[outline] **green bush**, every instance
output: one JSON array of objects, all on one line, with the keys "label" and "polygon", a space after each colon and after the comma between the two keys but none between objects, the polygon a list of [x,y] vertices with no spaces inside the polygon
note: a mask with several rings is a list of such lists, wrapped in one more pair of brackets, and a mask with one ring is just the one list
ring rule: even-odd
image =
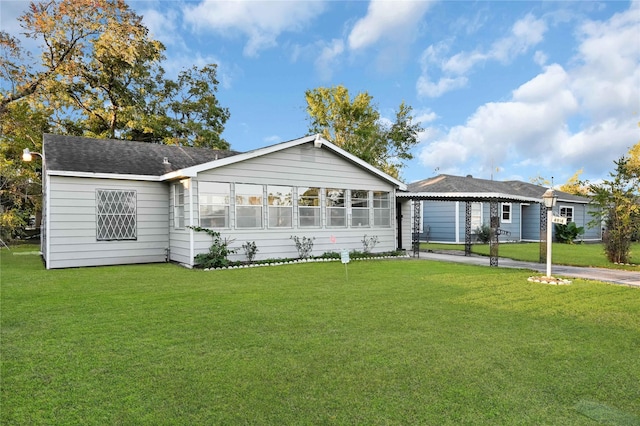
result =
[{"label": "green bush", "polygon": [[555,224],[555,230],[556,240],[561,243],[573,244],[575,239],[580,235],[584,234],[584,227],[580,227],[576,226],[575,222],[570,222],[566,225],[560,224]]},{"label": "green bush", "polygon": [[475,233],[478,241],[485,244],[490,242],[491,234],[491,229],[489,225],[485,224],[482,225],[476,228]]},{"label": "green bush", "polygon": [[195,231],[200,232],[204,232],[211,236],[213,240],[212,245],[207,253],[199,253],[194,258],[196,265],[201,268],[217,268],[230,266],[231,262],[227,259],[229,255],[236,253],[237,250],[230,248],[230,244],[235,240],[222,239],[220,233],[210,229],[198,227],[188,227]]}]

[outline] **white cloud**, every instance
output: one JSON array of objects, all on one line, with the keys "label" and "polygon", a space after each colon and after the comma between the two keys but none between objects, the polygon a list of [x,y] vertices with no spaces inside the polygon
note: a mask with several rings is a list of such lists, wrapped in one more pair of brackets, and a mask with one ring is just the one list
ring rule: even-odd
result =
[{"label": "white cloud", "polygon": [[336,66],[338,60],[344,51],[344,42],[340,39],[335,39],[328,43],[322,43],[321,51],[315,61],[316,70],[317,70],[323,80],[328,80],[331,78]]},{"label": "white cloud", "polygon": [[[547,27],[544,21],[530,14],[515,22],[511,29],[510,34],[494,42],[486,52],[481,49],[466,52],[459,52],[448,58],[444,56],[449,49],[449,43],[443,43],[429,46],[423,53],[421,57],[422,74],[417,81],[416,89],[419,96],[437,97],[447,92],[464,87],[468,81],[468,75],[477,64],[492,60],[498,61],[502,63],[508,63],[516,57],[525,53],[532,47],[541,42]],[[430,76],[435,72],[442,74],[436,81]]]},{"label": "white cloud", "polygon": [[324,8],[324,2],[318,1],[219,1],[205,0],[196,6],[186,5],[184,9],[185,21],[201,31],[213,31],[223,35],[231,36],[241,34],[248,38],[244,51],[245,56],[256,56],[260,50],[276,46],[278,36],[284,32],[295,32],[300,31],[306,27],[308,23],[322,12]]},{"label": "white cloud", "polygon": [[[503,164],[510,163],[549,170],[557,176],[584,168],[587,175],[604,176],[613,166],[613,162],[638,141],[638,116],[640,110],[640,15],[633,5],[627,12],[618,14],[604,22],[587,22],[580,27],[577,54],[569,60],[570,67],[553,64],[546,66],[542,72],[513,91],[510,99],[502,102],[490,102],[478,107],[463,125],[456,126],[426,143],[417,158],[428,168],[440,168],[441,172],[463,169],[463,173],[492,169]],[[537,37],[528,37],[528,43],[534,43]],[[572,129],[570,123],[578,128]]]},{"label": "white cloud", "polygon": [[415,28],[429,8],[432,3],[428,1],[402,1],[372,0],[369,4],[367,15],[363,18],[356,22],[348,38],[348,45],[351,50],[356,50],[365,48],[383,39],[401,39],[405,40],[411,37]]}]

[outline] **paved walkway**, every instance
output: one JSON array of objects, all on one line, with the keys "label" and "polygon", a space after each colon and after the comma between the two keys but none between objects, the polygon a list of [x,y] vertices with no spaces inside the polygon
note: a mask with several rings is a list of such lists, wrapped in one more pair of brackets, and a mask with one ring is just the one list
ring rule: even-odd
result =
[{"label": "paved walkway", "polygon": [[[567,278],[578,278],[595,280],[640,288],[640,266],[637,271],[629,271],[601,268],[581,267],[558,265],[552,265],[552,275]],[[484,266],[489,266],[490,258],[486,256],[473,255],[469,256],[464,256],[464,252],[427,252],[421,251],[418,258],[431,260],[470,264]],[[521,269],[527,269],[546,274],[546,265],[532,262],[518,261],[506,258],[499,258],[498,263],[498,267],[514,268]]]}]

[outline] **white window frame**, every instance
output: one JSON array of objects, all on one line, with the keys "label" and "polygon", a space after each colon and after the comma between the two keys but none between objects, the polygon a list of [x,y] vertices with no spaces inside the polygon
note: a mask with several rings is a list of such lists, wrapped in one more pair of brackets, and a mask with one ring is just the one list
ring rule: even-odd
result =
[{"label": "white window frame", "polygon": [[[471,202],[471,231],[474,232],[477,228],[481,228],[484,224],[483,219],[483,202]],[[475,216],[476,220],[473,220]]]},{"label": "white window frame", "polygon": [[[391,208],[391,195],[389,191],[373,191],[372,200],[373,216],[374,214],[373,225],[374,227],[385,228],[391,227],[391,217],[392,213]],[[380,215],[382,215],[386,216],[387,221],[382,219],[386,219]],[[379,196],[385,194],[386,194],[386,198]],[[384,215],[384,211],[389,212],[385,215]],[[384,207],[385,202],[386,200],[386,207]],[[413,206],[411,210],[413,213]],[[419,222],[422,224],[422,220]]]},{"label": "white window frame", "polygon": [[[264,186],[257,184],[251,184],[237,183],[235,186],[235,229],[263,229]],[[243,217],[239,213],[244,210],[257,212],[255,215],[245,217],[254,217],[260,221],[256,226],[240,226],[240,218]],[[242,191],[252,186],[257,192],[240,192],[241,189]]]},{"label": "white window frame", "polygon": [[[500,219],[500,223],[512,223],[512,218],[513,212],[512,203],[501,203]],[[505,217],[505,213],[507,213],[509,217],[505,218]],[[508,211],[505,211],[505,207],[508,207]]]},{"label": "white window frame", "polygon": [[268,216],[268,228],[293,228],[293,186],[267,185],[267,192]]},{"label": "white window frame", "polygon": [[[185,229],[185,189],[182,183],[175,183],[174,186],[174,229]],[[179,198],[182,197],[182,200]]]},{"label": "white window frame", "polygon": [[[198,184],[198,198],[199,226],[205,228],[226,229],[230,228],[230,211],[231,191],[230,184],[225,182],[216,182],[200,181]],[[223,226],[215,226],[215,221],[222,218],[224,222]],[[225,214],[213,214],[217,210],[222,210]],[[211,210],[212,213],[206,215],[206,210]]]},{"label": "white window frame", "polygon": [[96,241],[126,241],[137,240],[137,191],[133,190],[107,189],[96,189]]},{"label": "white window frame", "polygon": [[[326,188],[324,192],[325,196],[326,223],[328,228],[346,228],[348,223],[347,212],[347,190],[339,188]],[[335,220],[343,220],[343,224],[336,224],[332,222]]]},{"label": "white window frame", "polygon": [[[571,222],[575,222],[574,219],[574,215],[575,211],[574,206],[564,205],[560,205],[559,208],[559,215],[567,218],[567,223]],[[568,211],[570,211],[570,215],[567,214]],[[563,210],[565,210],[564,214]]]},{"label": "white window frame", "polygon": [[[371,198],[370,191],[364,190],[351,190],[350,193],[351,227],[360,228],[366,228],[370,227],[371,221]],[[355,195],[366,195],[366,198],[360,197],[355,197]],[[358,220],[362,220],[364,222],[355,222]],[[360,212],[360,215],[355,214]]]},{"label": "white window frame", "polygon": [[[322,223],[321,218],[321,187],[297,187],[297,193],[298,225],[301,228],[320,228]],[[315,223],[311,225],[305,223],[309,218],[313,218]],[[311,192],[315,190],[316,196],[304,195]],[[303,212],[313,212],[313,215],[303,214]]]}]

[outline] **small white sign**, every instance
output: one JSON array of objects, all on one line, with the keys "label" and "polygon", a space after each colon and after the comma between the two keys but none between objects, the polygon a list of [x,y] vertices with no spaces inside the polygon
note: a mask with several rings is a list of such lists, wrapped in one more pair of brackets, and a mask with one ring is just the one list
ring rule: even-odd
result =
[{"label": "small white sign", "polygon": [[350,260],[349,251],[345,249],[341,251],[341,260],[343,264],[346,264],[350,262]]},{"label": "small white sign", "polygon": [[567,219],[566,217],[558,216],[553,216],[552,219],[552,223],[560,224],[565,225],[567,224]]}]

